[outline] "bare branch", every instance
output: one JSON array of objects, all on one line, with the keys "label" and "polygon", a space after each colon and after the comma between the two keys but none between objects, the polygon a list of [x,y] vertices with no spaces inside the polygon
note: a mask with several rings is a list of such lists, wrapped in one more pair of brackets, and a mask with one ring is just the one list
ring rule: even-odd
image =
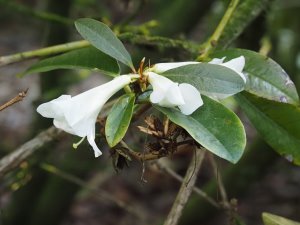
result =
[{"label": "bare branch", "polygon": [[205,153],[205,149],[201,148],[202,149],[196,149],[194,156],[193,156],[188,168],[185,176],[181,186],[171,210],[168,215],[164,225],[176,225],[178,222],[184,208],[187,202],[195,184],[199,170],[200,170]]},{"label": "bare branch", "polygon": [[28,87],[26,90],[19,93],[18,94],[17,96],[16,96],[12,99],[0,106],[0,111],[5,110],[3,109],[7,108],[16,103],[23,100],[26,96],[28,91]]},{"label": "bare branch", "polygon": [[83,188],[89,191],[101,200],[104,200],[112,202],[120,208],[131,214],[141,220],[145,219],[143,215],[141,214],[141,210],[138,210],[131,205],[133,204],[130,204],[130,205],[123,201],[115,197],[109,193],[104,190],[102,190],[97,187],[92,186],[83,180],[71,174],[61,170],[54,166],[49,164],[42,164],[41,167],[48,172],[60,177]]},{"label": "bare branch", "polygon": [[[15,168],[23,161],[38,150],[40,148],[59,137],[59,136],[63,134],[63,131],[55,128],[54,125],[46,130],[41,132],[35,137],[18,148],[11,153],[4,157],[0,160],[0,177],[4,176],[7,173]],[[102,116],[105,117],[109,114],[109,109],[116,101],[117,100],[113,100],[108,102],[103,106],[102,111]]]},{"label": "bare branch", "polygon": [[220,192],[222,200],[223,207],[227,209],[230,209],[230,204],[228,200],[228,198],[225,187],[223,183],[221,175],[218,170],[218,166],[215,160],[213,155],[211,154],[209,154],[209,158],[215,175],[217,180],[218,188]]},{"label": "bare branch", "polygon": [[[156,161],[154,164],[162,171],[164,172],[175,179],[176,180],[180,182],[183,182],[184,178],[177,173],[173,170],[165,165],[161,162],[160,161]],[[205,192],[199,188],[197,187],[193,187],[193,191],[205,200],[212,205],[217,208],[222,208],[221,205],[212,198]]]},{"label": "bare branch", "polygon": [[[194,43],[189,41],[172,39],[164,37],[156,36],[150,36],[138,35],[130,33],[124,33],[117,36],[123,41],[135,45],[150,46],[154,46],[164,48],[176,48],[184,50],[192,54],[196,54],[198,50],[199,46]],[[89,42],[85,40],[70,42],[68,43],[57,45],[52,46],[35,50],[23,52],[5,56],[0,56],[0,67],[13,63],[19,62],[21,61],[38,57],[48,56],[86,47],[90,46]]]},{"label": "bare branch", "polygon": [[4,157],[0,160],[0,177],[4,176],[4,175],[10,171],[15,168],[22,162],[39,149],[43,146],[47,144],[57,138],[62,134],[62,131],[55,128],[55,127],[51,127],[46,130],[40,133],[34,138],[31,140],[27,142],[11,153]]}]

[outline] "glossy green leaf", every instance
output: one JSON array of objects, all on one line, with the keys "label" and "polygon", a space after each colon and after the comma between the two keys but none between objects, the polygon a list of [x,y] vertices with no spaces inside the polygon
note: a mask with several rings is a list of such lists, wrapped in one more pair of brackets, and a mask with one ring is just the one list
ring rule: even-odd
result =
[{"label": "glossy green leaf", "polygon": [[236,96],[237,101],[245,113],[257,130],[268,144],[272,147],[280,154],[286,157],[290,161],[292,161],[296,164],[300,165],[300,108],[294,105],[285,103],[281,103],[269,100],[252,95],[248,93],[241,93]]},{"label": "glossy green leaf", "polygon": [[112,57],[128,66],[131,68],[133,68],[132,60],[130,55],[120,40],[119,40],[108,26],[100,22],[93,19],[87,18],[76,20],[75,25],[77,30],[81,35],[85,39],[89,41],[93,46]]},{"label": "glossy green leaf", "polygon": [[133,111],[134,106],[135,96],[134,94],[126,94],[119,98],[119,100],[115,103],[110,112],[106,121],[105,129],[105,133],[107,141],[110,147],[113,147],[120,142],[125,135],[129,126],[132,117]]},{"label": "glossy green leaf", "polygon": [[263,220],[264,224],[265,225],[300,225],[300,223],[295,221],[290,220],[283,217],[268,213],[264,212],[262,215]]},{"label": "glossy green leaf", "polygon": [[226,57],[226,61],[243,55],[246,60],[244,71],[246,73],[247,79],[245,90],[251,93],[264,98],[280,102],[284,102],[288,103],[297,104],[299,103],[299,98],[294,84],[289,77],[285,71],[276,62],[269,58],[252,51],[241,49],[232,49],[214,53],[210,57],[219,58]]},{"label": "glossy green leaf", "polygon": [[97,49],[93,47],[88,47],[81,49],[75,50],[56,56],[42,60],[38,62],[33,65],[23,73],[23,75],[35,73],[45,72],[58,69],[93,69],[98,70],[106,74],[111,76],[115,76],[119,74],[120,70],[119,66],[116,60],[105,54]]},{"label": "glossy green leaf", "polygon": [[187,116],[181,113],[179,110],[155,106],[158,110],[165,114],[173,122],[184,128],[197,142],[210,151],[218,156],[227,160],[233,163],[236,163],[242,155],[246,144],[246,140],[244,128],[238,117],[231,111],[221,104],[207,97],[203,96],[204,105],[202,106],[191,115]]},{"label": "glossy green leaf", "polygon": [[211,64],[203,63],[198,64],[194,64],[180,67],[173,69],[167,71],[162,74],[172,80],[179,83],[188,83],[192,85],[198,89],[201,93],[210,97],[217,98],[222,98],[233,95],[243,90],[245,85],[243,79],[236,73],[234,71],[223,66]]}]

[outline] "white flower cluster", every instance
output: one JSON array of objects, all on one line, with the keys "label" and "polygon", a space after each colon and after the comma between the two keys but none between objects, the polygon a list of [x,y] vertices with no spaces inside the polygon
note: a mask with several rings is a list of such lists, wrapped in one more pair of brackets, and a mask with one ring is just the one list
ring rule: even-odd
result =
[{"label": "white flower cluster", "polygon": [[[107,102],[110,97],[123,88],[138,77],[140,75],[134,74],[128,74],[119,76],[109,82],[72,97],[69,95],[63,95],[49,102],[42,104],[37,108],[37,112],[47,118],[54,118],[53,122],[56,127],[69,133],[83,138],[87,137],[88,142],[92,147],[96,157],[100,156],[102,153],[95,143],[95,125],[97,117],[103,106]],[[159,63],[144,72],[144,74],[151,85],[153,89],[153,91],[150,96],[150,100],[153,104],[157,104],[164,107],[178,107],[183,114],[190,115],[201,106],[203,105],[200,93],[195,87],[189,84],[185,83],[178,84],[159,74],[171,69],[186,65],[198,63],[199,62],[181,62],[179,63]],[[214,59],[209,63],[222,65],[233,70],[241,76],[246,83],[246,79],[242,73],[245,63],[245,58],[242,56],[223,63],[223,59]]]}]

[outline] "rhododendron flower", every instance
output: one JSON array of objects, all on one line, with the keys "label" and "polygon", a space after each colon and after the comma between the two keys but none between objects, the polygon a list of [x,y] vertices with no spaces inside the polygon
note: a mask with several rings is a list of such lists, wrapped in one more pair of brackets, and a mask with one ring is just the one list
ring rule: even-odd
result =
[{"label": "rhododendron flower", "polygon": [[182,113],[186,115],[190,115],[198,108],[203,105],[203,102],[199,91],[193,86],[189,84],[185,83],[178,84],[163,76],[157,74],[153,72],[146,72],[145,74],[148,78],[149,83],[152,85],[153,91],[150,96],[150,101],[155,104],[165,107],[176,107],[178,106]]},{"label": "rhododendron flower", "polygon": [[[246,79],[244,74],[242,72],[245,65],[245,60],[244,56],[241,56],[230,60],[227,62],[223,63],[223,62],[226,57],[222,58],[223,59],[215,58],[213,59],[209,62],[207,63],[214,64],[224,66],[236,72],[244,81],[246,84]],[[152,67],[147,70],[157,73],[162,73],[168,70],[173,69],[187,65],[196,64],[200,63],[201,62],[196,62],[189,61],[185,62],[167,63],[160,63],[156,64]]]},{"label": "rhododendron flower", "polygon": [[244,56],[240,56],[240,57],[235,58],[228,61],[224,63],[223,62],[226,57],[224,57],[221,59],[215,58],[208,63],[212,64],[216,64],[219,65],[224,66],[236,72],[244,81],[246,84],[246,78],[244,74],[242,72],[244,68],[245,64],[245,60]]},{"label": "rhododendron flower", "polygon": [[96,157],[100,156],[102,153],[95,143],[95,125],[98,115],[102,108],[109,98],[125,86],[131,82],[131,75],[123,75],[117,77],[109,82],[72,97],[69,95],[63,95],[49,102],[42,104],[37,108],[37,112],[43,116],[49,118],[54,118],[53,122],[56,127],[65,131],[71,134],[76,135],[83,138],[87,137],[88,142],[92,147],[94,151]]}]

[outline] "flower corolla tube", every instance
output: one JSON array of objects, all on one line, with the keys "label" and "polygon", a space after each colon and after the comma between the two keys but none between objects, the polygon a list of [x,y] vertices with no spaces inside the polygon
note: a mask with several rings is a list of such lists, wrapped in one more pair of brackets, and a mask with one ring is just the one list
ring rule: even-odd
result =
[{"label": "flower corolla tube", "polygon": [[44,117],[49,118],[53,118],[54,126],[67,132],[71,134],[76,135],[83,138],[87,137],[88,142],[92,147],[94,151],[95,157],[99,157],[102,153],[95,143],[95,125],[98,115],[102,108],[109,98],[125,86],[131,82],[131,75],[122,75],[117,77],[111,81],[82,93],[72,97],[69,95],[63,95],[49,102],[42,104],[37,108],[37,112],[41,114]]},{"label": "flower corolla tube", "polygon": [[[226,67],[236,72],[243,80],[246,84],[246,78],[245,76],[242,72],[244,68],[245,64],[245,60],[244,56],[239,56],[241,57],[234,58],[224,63],[224,61],[226,57],[220,58],[222,59],[216,58],[212,59],[209,63],[218,65]],[[200,62],[186,61],[188,62],[163,63],[159,63],[150,68],[149,71],[151,71],[159,74],[171,69],[173,69],[184,66],[188,65],[202,63]]]}]

